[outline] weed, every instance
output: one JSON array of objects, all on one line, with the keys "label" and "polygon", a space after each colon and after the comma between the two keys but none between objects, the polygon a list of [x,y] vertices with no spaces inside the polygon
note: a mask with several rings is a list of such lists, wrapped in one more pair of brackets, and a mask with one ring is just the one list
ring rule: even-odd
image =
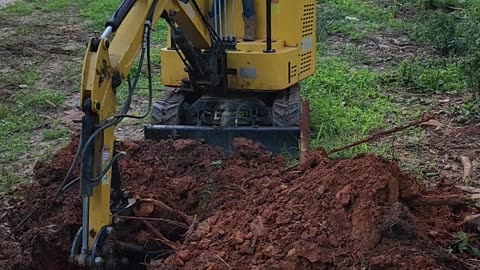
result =
[{"label": "weed", "polygon": [[448,62],[436,62],[432,61],[422,62],[418,60],[407,60],[402,61],[397,71],[393,75],[394,79],[393,80],[397,82],[399,86],[409,87],[415,90],[423,92],[450,92],[454,91],[460,93],[465,91],[467,84],[467,79],[461,69],[460,65],[454,61]]},{"label": "weed", "polygon": [[208,180],[205,186],[200,193],[199,207],[202,211],[200,212],[207,210],[218,188],[217,184],[212,179],[208,179]]},{"label": "weed", "polygon": [[[373,131],[382,127],[384,118],[388,113],[392,112],[392,108],[386,97],[382,95],[378,88],[379,78],[377,74],[365,69],[357,69],[349,66],[344,59],[322,57],[319,61],[316,74],[304,83],[303,94],[310,101],[311,111],[311,121],[315,137],[312,142],[313,146],[323,146],[327,150],[344,145],[363,138]],[[346,152],[342,155],[349,155],[369,150],[375,150],[363,145]]]},{"label": "weed", "polygon": [[480,257],[480,249],[471,245],[469,236],[466,232],[461,231],[457,233],[457,239],[455,243],[449,246],[449,249],[448,249],[450,253],[469,253],[477,257]]},{"label": "weed", "polygon": [[320,7],[317,16],[318,20],[319,36],[321,37],[327,34],[343,33],[347,34],[354,39],[364,38],[367,34],[381,30],[387,27],[396,28],[403,28],[403,22],[395,18],[395,10],[390,7],[381,7],[368,1],[348,0],[319,0]]},{"label": "weed", "polygon": [[419,8],[423,10],[430,9],[448,9],[457,7],[461,7],[465,6],[466,2],[467,1],[461,0],[415,0],[416,4]]},{"label": "weed", "polygon": [[217,170],[222,168],[222,160],[219,160],[215,161],[211,162],[210,166],[211,165],[217,169]]},{"label": "weed", "polygon": [[27,180],[13,172],[15,170],[2,170],[4,169],[0,170],[0,195],[6,193],[12,192],[14,187],[20,183],[24,183]]},{"label": "weed", "polygon": [[65,101],[65,95],[61,92],[49,90],[43,90],[36,93],[21,93],[18,97],[17,101],[17,105],[18,105],[24,108],[29,108],[35,110],[43,110],[51,108],[55,108],[61,104]]},{"label": "weed", "polygon": [[476,120],[480,120],[480,100],[479,98],[475,98],[470,100],[463,103],[459,111],[459,115],[458,119],[460,122],[464,122],[467,123]]}]

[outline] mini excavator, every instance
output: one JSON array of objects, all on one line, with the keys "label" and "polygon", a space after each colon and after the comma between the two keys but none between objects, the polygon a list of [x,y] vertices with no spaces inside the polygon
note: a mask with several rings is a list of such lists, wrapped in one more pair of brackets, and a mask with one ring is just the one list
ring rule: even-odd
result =
[{"label": "mini excavator", "polygon": [[[88,269],[137,269],[139,262],[143,262],[142,248],[121,240],[109,241],[109,234],[121,224],[114,217],[120,213],[126,215],[134,203],[121,188],[118,160],[124,153],[115,150],[114,128],[125,118],[144,118],[151,115],[151,124],[146,125],[144,131],[146,139],[157,140],[175,137],[188,138],[202,138],[207,143],[221,146],[229,151],[234,137],[244,137],[262,143],[274,153],[298,147],[302,106],[299,83],[315,72],[316,38],[316,0],[278,0],[254,1],[256,17],[255,39],[248,42],[243,41],[242,2],[233,0],[123,0],[107,23],[104,31],[100,36],[91,39],[85,55],[81,85],[80,106],[84,113],[79,146],[74,163],[81,160],[80,179],[80,193],[83,203],[82,226],[77,233],[71,251],[69,261],[75,268]],[[164,19],[169,27],[166,47],[161,50],[161,80],[165,88],[159,101],[152,102],[152,82],[150,56],[150,34],[158,19]],[[147,66],[149,95],[149,106],[144,115],[129,114],[132,99],[145,61]],[[126,83],[128,94],[122,106],[117,106],[116,93],[122,83]],[[138,58],[139,68],[131,69]],[[211,15],[212,5],[216,11]]]}]

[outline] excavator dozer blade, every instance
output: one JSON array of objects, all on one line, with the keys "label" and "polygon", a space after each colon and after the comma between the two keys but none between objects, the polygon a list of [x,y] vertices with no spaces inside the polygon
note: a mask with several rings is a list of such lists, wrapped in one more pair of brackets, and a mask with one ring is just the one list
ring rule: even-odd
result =
[{"label": "excavator dozer blade", "polygon": [[264,145],[266,149],[276,154],[282,154],[286,153],[293,154],[297,154],[299,150],[300,128],[296,127],[226,127],[222,128],[218,127],[196,126],[174,125],[146,125],[144,131],[146,140],[158,140],[174,138],[195,139],[202,139],[208,144],[221,147],[227,152],[231,153],[233,149],[233,140],[237,137],[243,137],[260,143]]}]

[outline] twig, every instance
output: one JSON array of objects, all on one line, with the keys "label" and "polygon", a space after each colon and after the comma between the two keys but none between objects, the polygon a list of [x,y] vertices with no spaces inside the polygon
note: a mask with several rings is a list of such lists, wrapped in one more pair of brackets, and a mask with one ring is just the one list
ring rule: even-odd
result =
[{"label": "twig", "polygon": [[184,222],[188,224],[186,225],[190,225],[190,223],[191,217],[190,217],[184,213],[174,209],[170,207],[164,203],[160,201],[152,199],[142,199],[136,203],[139,204],[143,202],[152,203],[153,205],[166,210],[171,213],[175,214],[183,219]]},{"label": "twig", "polygon": [[218,255],[215,255],[216,259],[217,258],[222,262],[230,269],[232,269],[232,267],[223,259]]},{"label": "twig", "polygon": [[423,196],[416,198],[408,200],[406,200],[407,205],[412,206],[410,207],[421,206],[446,206],[467,205],[471,201],[471,197],[463,195],[449,195],[445,196]]},{"label": "twig", "polygon": [[197,215],[195,215],[189,229],[188,230],[184,235],[184,240],[183,244],[186,245],[186,244],[190,238],[193,233],[194,232],[197,221]]},{"label": "twig", "polygon": [[327,153],[330,154],[328,155],[335,153],[354,147],[362,144],[375,141],[386,137],[393,134],[415,126],[419,125],[433,118],[430,116],[426,116],[419,120],[410,123],[404,126],[396,127],[392,129],[385,131],[379,132],[370,136],[367,138],[356,142],[345,146],[343,147],[334,149]]},{"label": "twig", "polygon": [[255,235],[253,240],[251,244],[251,254],[254,254],[256,250],[256,244],[258,240],[258,236],[256,235]]},{"label": "twig", "polygon": [[7,238],[8,238],[15,233],[16,233],[17,230],[20,229],[23,224],[29,220],[36,211],[36,209],[38,205],[38,203],[36,203],[29,211],[26,215],[11,231],[7,236]]},{"label": "twig", "polygon": [[174,250],[175,251],[180,249],[179,245],[173,242],[168,239],[157,229],[148,221],[146,220],[142,220],[142,221],[158,238],[159,239],[154,239],[164,244]]},{"label": "twig", "polygon": [[[248,194],[248,192],[240,185],[232,183],[230,183],[225,185],[224,184],[224,188],[235,190],[239,190],[243,192],[244,194]],[[242,184],[243,186],[243,183]]]}]

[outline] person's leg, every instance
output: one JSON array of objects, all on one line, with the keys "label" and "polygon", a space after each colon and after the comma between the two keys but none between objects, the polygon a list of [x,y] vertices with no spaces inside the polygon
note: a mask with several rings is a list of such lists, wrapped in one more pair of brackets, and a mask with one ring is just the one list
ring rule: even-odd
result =
[{"label": "person's leg", "polygon": [[244,36],[243,40],[246,41],[251,41],[255,40],[255,17],[254,4],[254,0],[242,0],[243,9],[244,29]]},{"label": "person's leg", "polygon": [[243,15],[247,18],[249,18],[255,15],[254,6],[254,0],[242,0],[243,10]]}]

